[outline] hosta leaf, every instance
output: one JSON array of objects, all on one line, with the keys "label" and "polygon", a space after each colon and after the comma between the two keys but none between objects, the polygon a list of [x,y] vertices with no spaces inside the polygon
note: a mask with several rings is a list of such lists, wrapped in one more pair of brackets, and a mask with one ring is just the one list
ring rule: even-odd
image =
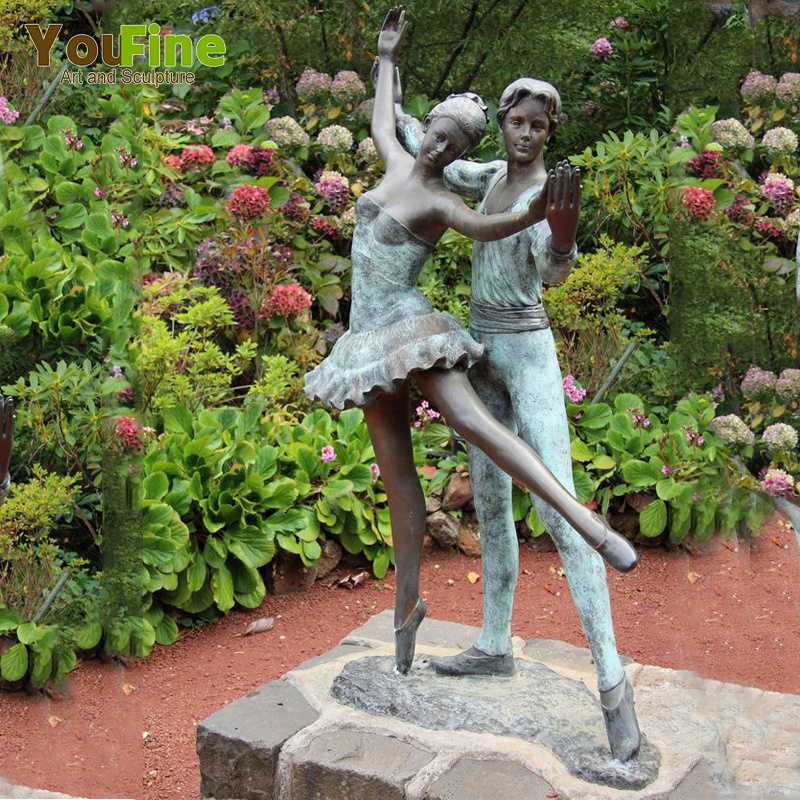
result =
[{"label": "hosta leaf", "polygon": [[164,497],[167,493],[169,489],[169,479],[165,473],[161,472],[155,472],[144,478],[143,483],[144,498],[156,500]]},{"label": "hosta leaf", "polygon": [[571,441],[571,455],[573,460],[581,462],[590,461],[594,454],[586,444],[581,440],[576,438]]},{"label": "hosta leaf", "polygon": [[293,504],[297,497],[298,492],[294,482],[288,478],[280,478],[270,482],[264,489],[262,502],[265,508],[287,509]]},{"label": "hosta leaf", "polygon": [[384,547],[377,553],[373,561],[372,569],[376,578],[380,579],[384,578],[388,570],[391,560],[392,549],[388,547]]},{"label": "hosta leaf", "polygon": [[344,497],[353,491],[353,483],[348,480],[332,480],[323,488],[322,492],[325,497],[334,499]]},{"label": "hosta leaf", "polygon": [[31,656],[30,681],[35,686],[42,686],[48,679],[52,673],[53,669],[53,651],[52,647],[45,647],[38,651],[33,649]]},{"label": "hosta leaf", "polygon": [[253,526],[249,526],[238,530],[233,533],[225,532],[223,538],[227,545],[229,552],[235,556],[247,567],[254,568],[262,566],[270,561],[275,552],[275,543],[273,538],[265,531]]},{"label": "hosta leaf", "polygon": [[575,489],[575,495],[579,502],[584,503],[588,503],[593,499],[595,490],[595,484],[586,472],[581,469],[573,470],[573,478]]},{"label": "hosta leaf", "polygon": [[82,650],[90,650],[99,644],[102,636],[102,625],[98,622],[86,622],[75,630],[74,639],[73,639],[75,646]]},{"label": "hosta leaf", "polygon": [[166,646],[174,643],[177,639],[179,634],[179,630],[176,622],[170,615],[164,614],[159,622],[154,626],[155,640],[158,644]]},{"label": "hosta leaf", "polygon": [[635,459],[632,459],[623,465],[622,472],[625,481],[636,488],[644,488],[654,485],[663,477],[659,468],[655,465]]},{"label": "hosta leaf", "polygon": [[27,674],[29,663],[28,649],[24,643],[17,643],[3,653],[2,657],[0,657],[0,675],[4,679],[11,682],[20,680]]},{"label": "hosta leaf", "polygon": [[660,535],[666,527],[667,521],[667,510],[666,505],[662,499],[657,498],[646,506],[640,513],[639,518],[640,532],[647,537],[654,537]]},{"label": "hosta leaf", "polygon": [[234,591],[232,575],[226,564],[222,564],[221,566],[212,572],[211,581],[211,588],[214,601],[219,609],[224,612],[229,611],[234,605]]},{"label": "hosta leaf", "polygon": [[318,541],[309,542],[301,541],[300,544],[300,554],[302,560],[306,566],[311,566],[321,556],[321,548]]}]

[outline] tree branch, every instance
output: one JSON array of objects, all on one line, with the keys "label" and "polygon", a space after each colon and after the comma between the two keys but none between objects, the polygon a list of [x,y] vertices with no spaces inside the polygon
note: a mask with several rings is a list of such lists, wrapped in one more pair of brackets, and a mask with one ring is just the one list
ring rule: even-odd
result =
[{"label": "tree branch", "polygon": [[462,52],[476,21],[478,7],[481,0],[473,0],[467,19],[463,25],[460,40],[458,44],[453,50],[435,86],[430,93],[430,97],[439,97],[442,91],[442,88],[450,73],[458,57]]},{"label": "tree branch", "polygon": [[[464,77],[463,81],[463,85],[467,88],[472,85],[488,55],[490,49],[486,48],[476,59],[472,67]],[[505,29],[508,30],[512,27],[519,17],[527,4],[527,0],[520,0],[506,23]],[[493,7],[497,5],[496,2]]]}]

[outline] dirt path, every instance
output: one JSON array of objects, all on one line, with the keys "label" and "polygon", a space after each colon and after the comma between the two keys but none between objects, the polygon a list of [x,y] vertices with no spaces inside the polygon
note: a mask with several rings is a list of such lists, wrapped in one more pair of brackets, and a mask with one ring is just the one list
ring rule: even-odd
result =
[{"label": "dirt path", "polygon": [[[235,613],[219,623],[191,632],[170,648],[158,648],[146,662],[127,667],[95,661],[84,663],[68,679],[67,695],[59,700],[21,694],[0,694],[0,774],[14,782],[87,797],[145,800],[195,800],[199,795],[199,775],[194,746],[196,724],[218,708],[331,647],[375,613],[393,606],[394,583],[391,574],[383,583],[370,578],[353,590],[317,584],[305,594],[267,599],[260,610]],[[608,572],[619,652],[640,662],[700,672],[703,676],[800,695],[800,554],[793,531],[776,516],[753,543],[715,540],[702,555],[692,556],[682,550],[641,550],[641,565],[629,576]],[[538,553],[523,545],[513,631],[524,638],[552,638],[586,646],[556,553]],[[470,573],[480,573],[480,561],[452,552],[429,555],[423,564],[422,587],[431,617],[478,625],[481,617],[481,582],[470,582]],[[247,624],[265,615],[275,618],[273,630],[243,638]],[[345,578],[348,570],[338,569],[330,578]]]}]

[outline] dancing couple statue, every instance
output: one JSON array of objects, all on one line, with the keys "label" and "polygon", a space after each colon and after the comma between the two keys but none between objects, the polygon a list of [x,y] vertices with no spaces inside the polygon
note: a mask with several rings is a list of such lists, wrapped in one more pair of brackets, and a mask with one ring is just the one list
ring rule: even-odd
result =
[{"label": "dancing couple statue", "polygon": [[[515,671],[511,645],[511,612],[518,569],[518,544],[511,514],[511,480],[527,487],[559,551],[596,666],[602,708],[612,754],[623,762],[635,755],[641,742],[632,693],[616,649],[603,558],[614,568],[626,573],[638,563],[634,547],[573,495],[569,438],[555,344],[541,300],[542,282],[563,280],[573,265],[580,199],[580,174],[565,161],[546,171],[542,148],[556,126],[561,102],[553,86],[527,77],[513,82],[503,93],[497,114],[508,159],[482,164],[461,160],[480,143],[488,124],[483,104],[475,94],[453,95],[433,108],[422,126],[395,114],[395,66],[405,30],[404,10],[398,7],[389,11],[379,36],[372,136],[386,169],[382,182],[358,198],[352,248],[352,299],[349,328],[322,362],[306,376],[306,393],[333,408],[362,407],[388,497],[396,566],[395,663],[398,674],[408,673],[414,656],[416,632],[427,611],[418,591],[426,505],[414,464],[409,422],[409,382],[411,378],[470,446],[470,466],[483,548],[484,623],[476,644],[463,653],[431,662],[437,672],[448,675],[509,675]],[[424,263],[448,227],[474,239],[472,301],[469,332],[448,314],[435,311],[415,285]],[[481,199],[480,211],[470,209],[455,192]]]}]

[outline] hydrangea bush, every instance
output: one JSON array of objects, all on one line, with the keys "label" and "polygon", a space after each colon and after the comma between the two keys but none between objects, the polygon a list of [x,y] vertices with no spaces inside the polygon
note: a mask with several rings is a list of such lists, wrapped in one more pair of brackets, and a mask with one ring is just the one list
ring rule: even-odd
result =
[{"label": "hydrangea bush", "polygon": [[749,472],[751,485],[757,484],[765,492],[774,497],[800,498],[800,452],[798,448],[800,425],[800,369],[788,368],[778,374],[754,365],[748,369],[739,386],[741,394],[740,413],[719,416],[712,423],[718,438],[738,455],[742,468]]}]

